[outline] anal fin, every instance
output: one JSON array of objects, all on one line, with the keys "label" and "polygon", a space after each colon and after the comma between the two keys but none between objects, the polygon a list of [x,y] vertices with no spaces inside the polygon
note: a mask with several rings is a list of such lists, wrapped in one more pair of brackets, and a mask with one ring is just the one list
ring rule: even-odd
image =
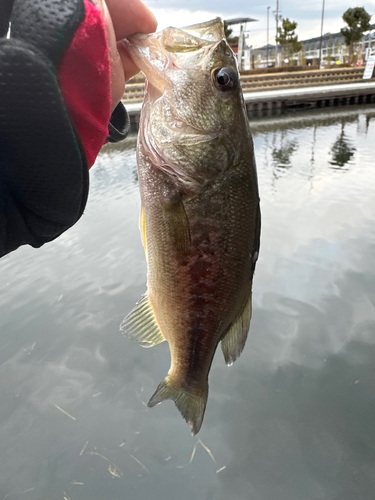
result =
[{"label": "anal fin", "polygon": [[246,342],[252,313],[252,295],[250,291],[248,300],[242,312],[238,317],[226,335],[221,341],[221,345],[226,364],[230,366],[235,362],[242,352]]},{"label": "anal fin", "polygon": [[133,340],[137,342],[144,347],[151,347],[160,343],[166,340],[162,333],[158,324],[152,307],[147,294],[147,292],[139,301],[134,308],[125,318],[120,326],[120,330],[129,336]]}]

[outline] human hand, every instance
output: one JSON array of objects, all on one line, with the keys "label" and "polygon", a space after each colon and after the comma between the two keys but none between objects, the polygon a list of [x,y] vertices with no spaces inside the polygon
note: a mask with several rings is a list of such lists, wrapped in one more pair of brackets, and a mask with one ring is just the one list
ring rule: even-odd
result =
[{"label": "human hand", "polygon": [[124,93],[125,82],[140,71],[129,56],[121,41],[124,38],[136,33],[150,33],[155,31],[157,26],[156,19],[146,6],[139,0],[94,0],[94,3],[101,12],[106,24],[107,40],[109,48],[109,55],[111,67],[111,88],[112,92],[111,105],[111,111],[115,108]]},{"label": "human hand", "polygon": [[[111,112],[121,98],[125,80],[138,71],[117,41],[135,32],[149,32],[156,28],[156,21],[140,0],[73,0],[0,0],[0,65],[1,81],[0,104],[0,257],[24,244],[38,247],[56,238],[76,222],[82,215],[88,195],[88,167],[92,165],[108,133],[108,123]],[[6,36],[9,18],[11,22],[10,36]],[[99,6],[102,14],[93,6],[94,2]]]}]

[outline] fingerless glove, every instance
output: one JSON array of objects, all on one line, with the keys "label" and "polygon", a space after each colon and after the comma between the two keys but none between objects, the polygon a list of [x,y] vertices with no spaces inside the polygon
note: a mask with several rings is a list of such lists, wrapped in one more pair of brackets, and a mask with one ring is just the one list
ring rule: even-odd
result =
[{"label": "fingerless glove", "polygon": [[104,22],[97,8],[88,0],[0,0],[0,231],[0,257],[24,244],[38,247],[54,239],[75,223],[82,215],[87,199],[89,184],[88,170],[106,139],[115,141],[125,137],[128,129],[128,117],[121,103],[115,111],[109,133],[110,109],[110,67]]}]

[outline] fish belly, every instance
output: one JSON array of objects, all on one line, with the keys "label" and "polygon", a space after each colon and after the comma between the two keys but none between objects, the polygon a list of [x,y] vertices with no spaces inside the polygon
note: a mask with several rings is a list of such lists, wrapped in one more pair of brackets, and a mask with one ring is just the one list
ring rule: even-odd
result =
[{"label": "fish belly", "polygon": [[[184,385],[200,387],[206,383],[213,356],[218,344],[243,309],[250,294],[253,270],[252,257],[255,224],[254,209],[251,195],[251,177],[238,171],[229,172],[225,178],[209,185],[198,195],[185,197],[180,195],[167,175],[155,169],[148,169],[147,180],[141,187],[142,203],[145,211],[148,269],[148,295],[160,327],[170,346],[172,362],[169,374]],[[176,222],[167,212],[165,205],[170,199],[174,208],[176,198],[184,207],[176,210],[180,217]]]}]

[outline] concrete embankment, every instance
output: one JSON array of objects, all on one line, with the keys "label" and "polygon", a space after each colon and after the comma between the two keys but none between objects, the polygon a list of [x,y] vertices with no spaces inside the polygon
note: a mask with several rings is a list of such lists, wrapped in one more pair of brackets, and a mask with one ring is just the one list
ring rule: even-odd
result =
[{"label": "concrete embankment", "polygon": [[[244,94],[245,103],[250,114],[265,110],[279,110],[287,108],[304,107],[320,107],[367,103],[375,103],[375,80],[362,80],[363,68],[343,68],[343,69],[309,71],[258,75],[250,74],[241,74],[241,82]],[[138,122],[143,96],[144,81],[139,78],[134,81],[128,83],[123,101],[133,122]]]}]

